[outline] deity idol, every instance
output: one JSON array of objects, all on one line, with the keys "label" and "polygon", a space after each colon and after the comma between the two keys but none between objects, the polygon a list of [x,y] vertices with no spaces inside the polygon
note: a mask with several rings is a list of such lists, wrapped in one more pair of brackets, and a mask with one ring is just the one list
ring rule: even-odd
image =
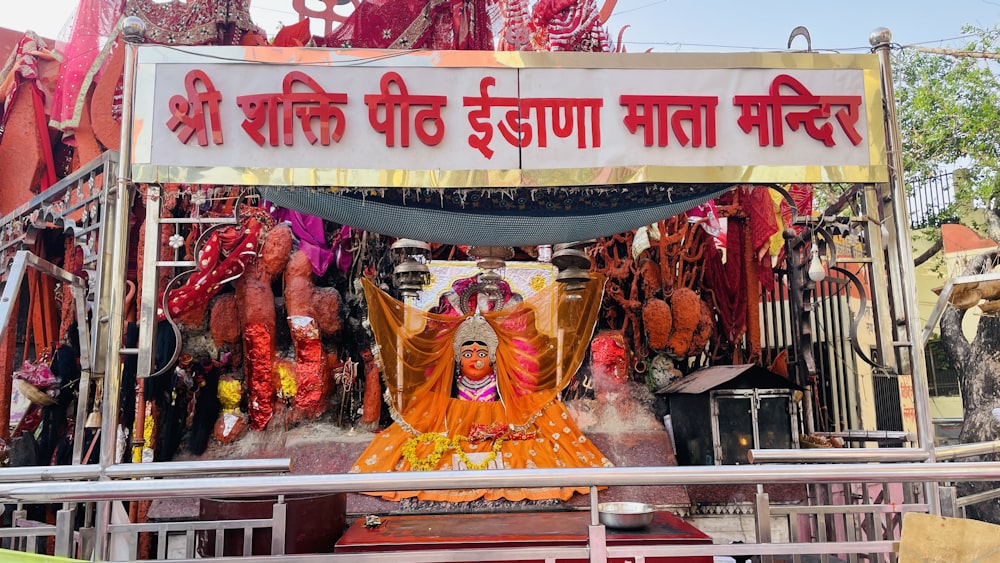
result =
[{"label": "deity idol", "polygon": [[[604,286],[604,277],[594,276],[582,291],[570,295],[557,283],[523,300],[511,299],[504,307],[480,306],[472,313],[441,314],[422,311],[397,301],[364,279],[370,322],[375,336],[387,388],[385,397],[395,422],[377,436],[352,467],[351,473],[440,470],[608,467],[612,465],[579,429],[558,396],[584,360],[596,321]],[[437,491],[402,491],[374,493],[392,501],[412,497],[422,500],[460,502],[478,499],[539,500],[558,498],[564,501],[577,492],[586,493],[588,489],[567,487]]]}]

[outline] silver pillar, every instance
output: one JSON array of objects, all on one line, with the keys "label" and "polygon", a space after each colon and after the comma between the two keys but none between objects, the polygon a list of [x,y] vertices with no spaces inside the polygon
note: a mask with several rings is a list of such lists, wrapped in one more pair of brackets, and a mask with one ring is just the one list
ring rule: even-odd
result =
[{"label": "silver pillar", "polygon": [[[103,415],[102,419],[100,463],[102,470],[115,463],[121,371],[121,353],[125,306],[125,280],[127,272],[129,198],[133,107],[135,92],[136,52],[145,32],[145,24],[137,17],[131,16],[124,19],[121,25],[122,35],[125,41],[125,58],[123,86],[123,103],[121,145],[117,185],[112,197],[108,198],[108,222],[103,225],[106,244],[100,257],[105,272],[101,276],[108,281],[99,296],[98,323],[106,332],[105,346],[104,350],[95,350],[95,355],[104,357]],[[97,503],[95,560],[107,559],[111,508],[111,502]]]},{"label": "silver pillar", "polygon": [[[891,32],[886,28],[878,28],[871,33],[870,42],[880,61],[883,94],[885,98],[886,140],[889,162],[889,180],[891,204],[894,218],[893,226],[899,258],[900,284],[904,298],[905,318],[905,332],[908,336],[905,346],[909,353],[910,367],[917,427],[918,446],[928,452],[928,462],[934,462],[934,432],[931,418],[924,349],[920,342],[913,341],[921,332],[916,295],[914,262],[907,218],[909,214],[907,205],[900,140],[892,77],[890,56]],[[924,489],[931,512],[936,514],[940,512],[938,489],[933,483],[926,483]]]}]

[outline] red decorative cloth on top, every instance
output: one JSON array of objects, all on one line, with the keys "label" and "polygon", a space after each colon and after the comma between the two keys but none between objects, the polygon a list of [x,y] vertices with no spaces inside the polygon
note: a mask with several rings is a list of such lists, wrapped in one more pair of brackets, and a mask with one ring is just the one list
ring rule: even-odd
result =
[{"label": "red decorative cloth on top", "polygon": [[467,0],[390,0],[381,2],[370,0],[361,3],[346,21],[320,42],[324,46],[338,48],[370,48],[476,50],[493,50],[491,22],[487,9],[487,2]]},{"label": "red decorative cloth on top", "polygon": [[238,45],[243,37],[249,33],[262,33],[252,21],[249,11],[250,0],[197,0],[158,2],[151,0],[127,0],[123,12],[128,16],[137,16],[147,24],[147,29],[145,39],[147,43],[166,45]]}]

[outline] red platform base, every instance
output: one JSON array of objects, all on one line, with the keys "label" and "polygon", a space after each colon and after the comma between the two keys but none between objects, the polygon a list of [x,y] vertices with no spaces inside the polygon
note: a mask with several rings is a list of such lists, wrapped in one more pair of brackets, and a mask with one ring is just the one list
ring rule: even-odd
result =
[{"label": "red platform base", "polygon": [[[382,517],[378,528],[365,528],[364,519],[356,520],[336,544],[334,553],[358,553],[380,551],[451,550],[515,547],[579,547],[586,546],[591,513],[582,511],[542,512],[483,514],[411,515]],[[630,546],[712,544],[711,538],[669,512],[657,512],[651,525],[638,530],[619,530],[607,529],[607,544],[615,546]],[[712,563],[713,557],[646,557],[647,563]],[[587,563],[578,559],[558,559],[559,563]],[[626,563],[635,559],[612,558],[608,563]]]}]

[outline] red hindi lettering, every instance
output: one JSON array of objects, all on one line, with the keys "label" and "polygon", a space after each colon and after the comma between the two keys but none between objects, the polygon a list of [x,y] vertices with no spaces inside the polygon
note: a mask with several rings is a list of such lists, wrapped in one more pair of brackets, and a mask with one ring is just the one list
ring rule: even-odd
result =
[{"label": "red hindi lettering", "polygon": [[[734,96],[734,104],[742,107],[737,123],[746,134],[757,127],[759,146],[783,146],[783,123],[787,122],[792,132],[801,129],[812,138],[823,142],[826,147],[835,146],[834,129],[829,121],[832,106],[840,106],[835,116],[842,130],[854,146],[863,141],[855,126],[858,120],[862,100],[860,96],[820,96],[812,94],[801,82],[788,74],[780,74],[773,80],[767,96]],[[785,107],[808,108],[784,113]],[[790,94],[782,94],[782,89],[791,90]]]},{"label": "red hindi lettering", "polygon": [[833,106],[840,105],[844,106],[836,112],[835,116],[841,128],[853,145],[857,146],[862,142],[863,138],[858,132],[855,126],[860,116],[859,111],[862,101],[861,96],[828,96],[823,98]]},{"label": "red hindi lettering", "polygon": [[[402,78],[397,72],[387,72],[382,77],[380,83],[380,92],[376,94],[366,94],[364,100],[369,109],[369,121],[374,130],[385,135],[387,148],[396,146],[397,112],[399,124],[398,128],[400,146],[408,147],[410,143],[410,108],[415,106],[420,107],[413,119],[416,136],[427,146],[434,146],[440,143],[445,133],[445,125],[440,114],[441,108],[447,105],[447,97],[435,95],[410,95]],[[434,133],[429,133],[427,129],[428,124],[434,125]]]},{"label": "red hindi lettering", "polygon": [[599,148],[601,144],[600,111],[603,106],[603,98],[524,98],[519,101],[517,109],[506,112],[504,121],[500,122],[498,127],[506,141],[513,146],[523,148],[533,144],[544,149],[548,146],[548,134],[550,130],[559,138],[567,138],[576,133],[577,148],[587,148],[588,113],[590,130],[589,139],[591,148]]},{"label": "red hindi lettering", "polygon": [[[282,143],[286,146],[294,146],[294,124],[297,119],[307,141],[314,146],[318,142],[324,146],[329,146],[331,142],[339,142],[343,136],[345,125],[344,113],[338,104],[347,104],[348,98],[346,93],[328,93],[311,77],[300,71],[292,71],[285,76],[281,93],[251,94],[237,97],[237,104],[243,111],[246,118],[241,125],[253,141],[262,147],[266,141],[271,146],[277,146]],[[318,137],[313,130],[313,122],[318,120],[320,133]],[[296,85],[304,85],[309,91],[296,91]],[[267,124],[267,136],[262,135],[261,130]]]},{"label": "red hindi lettering", "polygon": [[[287,74],[283,82],[283,118],[285,144],[291,146],[293,137],[292,130],[293,120],[292,113],[299,119],[301,129],[310,144],[315,145],[317,141],[324,146],[329,146],[331,141],[339,142],[344,135],[345,119],[342,109],[334,104],[346,104],[348,100],[347,93],[328,93],[311,77],[300,71],[294,71]],[[296,92],[293,87],[297,84],[302,84],[309,88],[309,92]],[[318,138],[312,128],[313,120],[318,121],[320,128],[320,134]]]},{"label": "red hindi lettering", "polygon": [[[262,147],[266,141],[272,146],[279,146],[279,124],[278,109],[281,103],[281,95],[276,93],[256,94],[237,96],[237,104],[243,111],[246,118],[240,125],[255,143]],[[265,138],[260,132],[264,125],[268,125],[268,134]]]},{"label": "red hindi lettering", "polygon": [[[493,107],[518,107],[518,99],[514,97],[490,97],[488,89],[496,84],[496,78],[492,76],[484,76],[480,82],[480,97],[463,97],[463,107],[479,108],[468,111],[468,120],[471,127],[478,135],[473,134],[468,137],[469,146],[480,151],[487,159],[491,159],[494,152],[490,146],[493,136],[493,123],[489,121]],[[516,123],[517,117],[517,109],[508,112],[508,122],[512,118],[512,123]],[[514,135],[512,145],[517,146],[517,136]],[[510,142],[509,132],[503,132],[506,139]]]},{"label": "red hindi lettering", "polygon": [[[718,96],[620,95],[620,105],[627,107],[623,122],[629,132],[635,134],[639,127],[643,128],[644,146],[653,147],[655,133],[657,147],[668,147],[669,132],[685,147],[689,144],[693,147],[714,147],[716,143],[716,110],[718,102]],[[687,122],[689,131],[683,126]]]},{"label": "red hindi lettering", "polygon": [[204,71],[196,69],[188,72],[185,77],[185,89],[187,97],[175,95],[168,100],[171,116],[166,123],[167,127],[176,134],[181,143],[187,144],[191,137],[195,135],[200,146],[209,146],[209,140],[207,129],[211,129],[211,143],[218,145],[224,144],[219,109],[222,96]]},{"label": "red hindi lettering", "polygon": [[521,120],[521,101],[519,100],[515,109],[508,110],[504,115],[504,120],[498,124],[498,128],[504,138],[511,146],[518,147],[524,147],[529,145],[532,137],[532,128],[530,122]]}]

